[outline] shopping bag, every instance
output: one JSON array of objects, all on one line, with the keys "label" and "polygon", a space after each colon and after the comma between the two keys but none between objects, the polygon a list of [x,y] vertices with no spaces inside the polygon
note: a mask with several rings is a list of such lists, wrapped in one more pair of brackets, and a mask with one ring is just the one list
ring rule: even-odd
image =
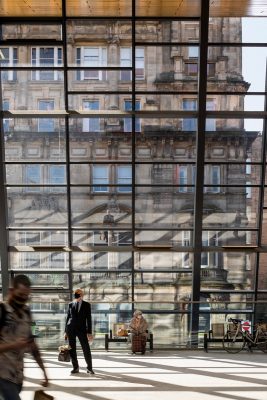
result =
[{"label": "shopping bag", "polygon": [[63,346],[59,346],[58,351],[59,349],[58,360],[58,361],[65,362],[70,362],[70,354],[69,349],[70,351],[70,346],[68,345],[61,345]]},{"label": "shopping bag", "polygon": [[70,355],[69,350],[63,350],[65,351],[60,351],[58,355],[58,361],[65,362],[70,362]]},{"label": "shopping bag", "polygon": [[46,393],[42,390],[37,390],[39,391],[35,391],[34,400],[53,400],[54,398],[54,397]]}]

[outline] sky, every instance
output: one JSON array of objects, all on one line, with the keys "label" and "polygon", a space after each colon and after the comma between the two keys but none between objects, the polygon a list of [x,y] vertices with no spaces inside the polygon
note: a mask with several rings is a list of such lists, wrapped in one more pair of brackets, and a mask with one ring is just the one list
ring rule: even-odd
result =
[{"label": "sky", "polygon": [[[267,58],[267,47],[243,48],[242,53],[242,71],[244,79],[251,84],[249,90],[250,91],[265,91],[266,62]],[[257,18],[242,18],[242,42],[253,43],[262,43],[267,42],[267,18],[261,17]],[[250,96],[245,99],[245,110],[250,111],[263,111],[264,107],[264,95],[262,96]],[[262,130],[262,120],[247,120],[245,122],[245,128],[248,130]]]}]

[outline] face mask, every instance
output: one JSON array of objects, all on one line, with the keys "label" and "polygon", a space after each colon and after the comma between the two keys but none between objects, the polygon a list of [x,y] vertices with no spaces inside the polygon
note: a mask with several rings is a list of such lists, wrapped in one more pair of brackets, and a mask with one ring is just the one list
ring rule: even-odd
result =
[{"label": "face mask", "polygon": [[75,299],[77,299],[81,297],[81,294],[79,293],[75,293],[74,295]]},{"label": "face mask", "polygon": [[11,305],[16,309],[21,308],[26,304],[27,300],[28,299],[24,299],[26,298],[20,296],[14,295],[11,301]]}]

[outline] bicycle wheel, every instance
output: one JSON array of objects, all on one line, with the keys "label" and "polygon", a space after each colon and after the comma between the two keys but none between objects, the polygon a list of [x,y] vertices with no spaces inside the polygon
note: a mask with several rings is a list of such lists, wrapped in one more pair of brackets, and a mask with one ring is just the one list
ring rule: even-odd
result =
[{"label": "bicycle wheel", "polygon": [[263,338],[261,342],[261,338],[259,338],[259,340],[256,344],[257,348],[265,353],[267,353],[267,338]]},{"label": "bicycle wheel", "polygon": [[223,339],[223,348],[229,353],[237,353],[241,351],[244,348],[245,344],[245,339],[239,331],[237,335],[235,332],[229,332],[231,331],[227,332]]}]

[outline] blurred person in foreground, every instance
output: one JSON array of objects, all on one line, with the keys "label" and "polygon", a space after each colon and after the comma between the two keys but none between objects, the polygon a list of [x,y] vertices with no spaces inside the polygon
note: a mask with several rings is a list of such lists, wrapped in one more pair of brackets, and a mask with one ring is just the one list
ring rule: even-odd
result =
[{"label": "blurred person in foreground", "polygon": [[43,386],[48,386],[48,379],[38,347],[35,342],[31,331],[32,319],[30,310],[26,305],[29,298],[31,283],[29,279],[26,275],[17,275],[13,280],[13,286],[10,290],[8,300],[4,303],[0,303],[0,399],[7,400],[20,400],[19,394],[22,388],[23,380],[23,363],[25,351],[31,353],[44,374]]},{"label": "blurred person in foreground", "polygon": [[74,302],[69,303],[65,329],[65,339],[69,341],[70,351],[70,355],[73,367],[71,374],[79,373],[79,366],[77,357],[76,344],[76,336],[79,339],[87,366],[87,373],[94,375],[94,372],[92,368],[92,361],[91,352],[89,344],[89,340],[93,340],[92,331],[91,312],[91,308],[90,303],[83,300],[83,290],[79,288],[75,290],[74,295]]}]

